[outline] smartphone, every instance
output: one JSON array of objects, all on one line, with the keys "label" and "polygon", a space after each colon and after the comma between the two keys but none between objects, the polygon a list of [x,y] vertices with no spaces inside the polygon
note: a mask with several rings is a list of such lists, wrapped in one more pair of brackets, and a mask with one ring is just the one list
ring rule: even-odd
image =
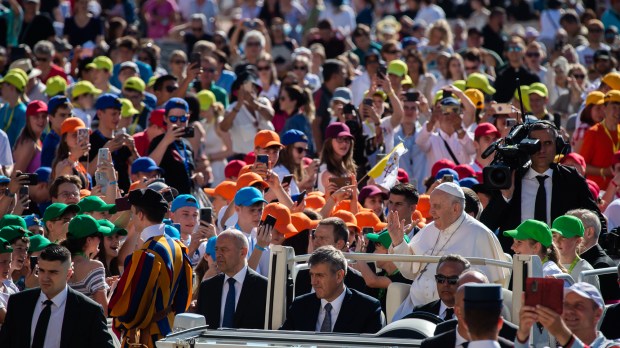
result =
[{"label": "smartphone", "polygon": [[256,160],[256,161],[260,163],[265,163],[263,164],[268,165],[269,160],[269,156],[267,155],[257,155]]},{"label": "smartphone", "polygon": [[38,263],[38,257],[36,256],[30,256],[30,265],[31,271],[34,271]]},{"label": "smartphone", "polygon": [[192,53],[190,57],[190,62],[189,60],[190,65],[195,63],[199,64],[198,65],[199,68],[201,64],[201,54],[197,52],[193,53]]},{"label": "smartphone", "polygon": [[254,29],[256,26],[256,22],[252,20],[248,20],[250,21],[245,21],[243,24],[243,26],[249,29]]},{"label": "smartphone", "polygon": [[27,186],[21,186],[19,190],[19,195],[20,199],[26,196],[29,196],[29,187]]},{"label": "smartphone", "polygon": [[362,234],[365,235],[370,233],[374,233],[374,231],[373,227],[364,227],[362,230]]},{"label": "smartphone", "polygon": [[208,208],[201,208],[200,211],[200,221],[203,221],[209,224],[211,224],[213,223],[212,212],[212,208],[210,207],[206,207]]},{"label": "smartphone", "polygon": [[386,66],[382,65],[378,68],[377,73],[378,78],[383,79],[385,79],[387,74],[387,70]]},{"label": "smartphone", "polygon": [[442,182],[453,182],[454,180],[454,179],[453,175],[449,174],[445,174],[442,178]]},{"label": "smartphone", "polygon": [[419,99],[420,93],[416,91],[412,92],[407,92],[405,95],[405,101],[414,102],[418,101]]},{"label": "smartphone", "polygon": [[289,184],[289,186],[293,178],[293,175],[287,175],[285,176],[284,176],[281,183],[284,184]]},{"label": "smartphone", "polygon": [[276,218],[271,215],[268,214],[265,219],[265,220],[262,221],[262,224],[265,225],[275,226],[276,222]]},{"label": "smartphone", "polygon": [[182,136],[182,137],[187,138],[193,138],[195,134],[195,130],[193,126],[189,126],[184,128],[184,133]]},{"label": "smartphone", "polygon": [[514,127],[517,123],[517,122],[516,118],[507,118],[506,121],[506,127],[510,128]]},{"label": "smartphone", "polygon": [[497,103],[499,104],[494,104],[492,105],[494,112],[494,114],[508,114],[512,113],[512,105],[508,103]]},{"label": "smartphone", "polygon": [[28,177],[28,181],[25,183],[23,184],[26,185],[33,186],[38,184],[39,180],[38,179],[38,174],[34,173],[23,173],[19,176],[26,176]]},{"label": "smartphone", "polygon": [[355,110],[355,107],[351,104],[345,104],[343,107],[343,114],[354,114]]},{"label": "smartphone", "polygon": [[351,178],[347,177],[331,177],[333,178],[329,178],[329,182],[332,183],[336,184],[337,188],[342,188],[340,187],[348,186],[352,184]]},{"label": "smartphone", "polygon": [[308,192],[304,191],[297,195],[296,200],[295,200],[298,205],[302,203],[304,201],[307,194],[307,193]]},{"label": "smartphone", "polygon": [[77,136],[78,144],[83,145],[83,144],[87,144],[89,140],[90,130],[87,128],[82,128],[77,130]]},{"label": "smartphone", "polygon": [[104,163],[106,162],[110,162],[110,153],[109,148],[100,148],[98,151],[98,155],[97,166],[99,166]]},{"label": "smartphone", "polygon": [[366,105],[371,106],[373,106],[373,100],[369,98],[365,98],[367,99],[364,99],[363,103]]},{"label": "smartphone", "polygon": [[127,196],[119,198],[118,197],[115,201],[115,203],[117,211],[125,211],[130,210],[131,206],[131,205],[129,202],[129,197]]},{"label": "smartphone", "polygon": [[453,93],[451,91],[447,90],[442,90],[442,99],[453,97]]},{"label": "smartphone", "polygon": [[168,190],[161,193],[163,197],[167,202],[171,203],[175,198],[171,190]]},{"label": "smartphone", "polygon": [[563,311],[564,280],[552,278],[526,278],[525,305],[532,306],[541,305],[551,309],[561,315]]}]

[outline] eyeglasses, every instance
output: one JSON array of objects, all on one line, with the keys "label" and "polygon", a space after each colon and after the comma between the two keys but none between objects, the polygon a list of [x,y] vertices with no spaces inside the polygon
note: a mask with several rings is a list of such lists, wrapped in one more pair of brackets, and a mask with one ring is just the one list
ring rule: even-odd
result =
[{"label": "eyeglasses", "polygon": [[171,93],[177,90],[179,87],[175,85],[169,85],[165,87],[166,91],[169,93]]},{"label": "eyeglasses", "polygon": [[522,47],[518,46],[510,46],[507,48],[507,52],[520,52],[524,49]]},{"label": "eyeglasses", "polygon": [[308,149],[303,147],[295,147],[296,152],[299,154],[301,154],[307,152]]},{"label": "eyeglasses", "polygon": [[184,64],[188,63],[184,60],[175,60],[171,62],[174,64]]},{"label": "eyeglasses", "polygon": [[63,197],[64,198],[79,198],[80,195],[79,192],[72,192],[64,191],[60,193],[59,192],[59,196]]},{"label": "eyeglasses", "polygon": [[604,31],[602,30],[604,29],[596,27],[598,28],[588,28],[588,32],[591,33],[600,33]]},{"label": "eyeglasses", "polygon": [[186,122],[188,119],[189,118],[185,115],[181,116],[169,116],[169,120],[171,123],[175,123],[179,121],[182,122]]},{"label": "eyeglasses", "polygon": [[538,52],[527,52],[526,55],[528,57],[540,57],[540,53]]},{"label": "eyeglasses", "polygon": [[259,71],[267,71],[271,70],[271,67],[269,66],[258,66],[257,69]]},{"label": "eyeglasses", "polygon": [[335,140],[339,143],[351,143],[352,141],[352,139],[348,137],[337,137]]},{"label": "eyeglasses", "polygon": [[458,281],[459,277],[458,276],[454,276],[448,277],[444,275],[438,274],[434,276],[436,277],[435,278],[436,282],[440,284],[443,284],[447,282],[448,285],[456,285]]},{"label": "eyeglasses", "polygon": [[45,62],[49,61],[49,58],[47,57],[35,57],[37,61],[41,62]]},{"label": "eyeglasses", "polygon": [[244,44],[248,47],[252,47],[252,46],[256,47],[260,47],[261,45],[261,43],[259,42],[246,42],[246,44]]},{"label": "eyeglasses", "polygon": [[307,69],[307,67],[305,66],[294,66],[294,68],[292,69],[297,70],[306,71]]},{"label": "eyeglasses", "polygon": [[585,79],[585,75],[583,74],[573,74],[572,76],[576,79]]},{"label": "eyeglasses", "polygon": [[398,50],[392,50],[390,51],[385,51],[386,54],[399,54],[402,52]]}]

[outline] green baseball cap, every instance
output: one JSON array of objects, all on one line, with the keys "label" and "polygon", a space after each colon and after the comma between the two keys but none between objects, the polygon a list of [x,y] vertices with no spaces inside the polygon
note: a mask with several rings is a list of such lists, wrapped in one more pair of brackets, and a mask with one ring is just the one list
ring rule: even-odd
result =
[{"label": "green baseball cap", "polygon": [[402,78],[404,76],[408,74],[408,68],[405,62],[404,62],[400,60],[393,60],[388,64],[387,71],[388,74],[392,74],[394,75]]},{"label": "green baseball cap", "polygon": [[86,196],[79,202],[77,204],[80,208],[82,213],[93,212],[108,212],[111,214],[115,214],[117,210],[115,204],[108,204],[103,201],[100,197],[96,196]]},{"label": "green baseball cap", "polygon": [[101,90],[96,88],[90,81],[83,80],[75,83],[73,88],[72,91],[72,97],[75,98],[85,94],[89,94],[98,95],[102,93],[102,91]]},{"label": "green baseball cap", "polygon": [[[369,241],[377,243],[377,242],[382,244],[386,249],[390,249],[389,248],[392,243],[392,239],[387,230],[384,231],[380,233],[370,233],[366,234],[366,238],[367,237]],[[409,237],[406,235],[404,235],[404,241],[409,244]]]},{"label": "green baseball cap", "polygon": [[118,234],[124,236],[128,234],[127,230],[121,227],[117,227],[115,224],[110,221],[105,219],[100,219],[102,220],[97,220],[100,225],[106,227],[110,228],[112,231],[111,235],[112,234]]},{"label": "green baseball cap", "polygon": [[504,236],[512,237],[513,238],[519,240],[533,239],[539,242],[544,246],[547,247],[551,246],[552,242],[552,234],[550,229],[546,223],[531,219],[523,221],[515,230],[508,230],[503,232]]},{"label": "green baseball cap", "polygon": [[111,72],[113,71],[113,63],[111,59],[109,57],[105,56],[99,56],[95,58],[92,62],[95,66],[96,69],[108,70],[106,71]]},{"label": "green baseball cap", "polygon": [[29,237],[33,234],[26,229],[19,226],[5,226],[0,229],[0,238],[1,238],[11,243],[17,239],[23,237]]},{"label": "green baseball cap", "polygon": [[140,92],[144,92],[146,87],[146,86],[143,80],[139,77],[133,76],[135,77],[129,77],[125,82],[123,85],[124,90],[125,89],[131,89]]},{"label": "green baseball cap", "polygon": [[40,251],[50,245],[55,244],[42,235],[34,235],[29,239],[30,243],[28,250],[28,253],[32,253]]},{"label": "green baseball cap", "polygon": [[471,88],[478,89],[482,91],[488,95],[493,95],[496,93],[496,89],[491,85],[486,75],[479,73],[472,73],[467,77],[466,84],[466,88]]},{"label": "green baseball cap", "polygon": [[63,77],[59,76],[53,76],[47,80],[46,85],[45,94],[50,97],[65,93],[67,87],[67,83],[65,79]]},{"label": "green baseball cap", "polygon": [[10,253],[14,252],[13,251],[9,242],[2,238],[0,238],[0,254]]},{"label": "green baseball cap", "polygon": [[80,212],[80,207],[74,204],[69,205],[62,203],[54,203],[47,207],[44,213],[42,220],[45,222],[57,219],[63,215],[67,212],[71,212],[78,213]]},{"label": "green baseball cap", "polygon": [[5,83],[11,84],[13,86],[21,92],[22,91],[23,91],[27,83],[27,77],[25,77],[19,72],[22,72],[21,69],[12,69],[2,78],[0,78],[0,84]]},{"label": "green baseball cap", "polygon": [[547,86],[542,83],[538,82],[537,82],[530,85],[529,84],[528,94],[532,94],[534,93],[539,95],[540,96],[545,98],[548,97],[548,91]]},{"label": "green baseball cap", "polygon": [[17,215],[8,214],[3,216],[0,220],[0,228],[2,228],[8,226],[14,226],[21,227],[25,230],[27,230],[27,225],[25,221],[22,217]]},{"label": "green baseball cap", "polygon": [[72,219],[70,223],[68,228],[67,239],[78,239],[94,235],[99,233],[105,236],[109,236],[112,235],[112,229],[108,227],[102,226],[91,216],[81,214]]},{"label": "green baseball cap", "polygon": [[565,238],[579,237],[583,237],[585,229],[581,220],[574,216],[568,215],[564,215],[557,218],[553,221],[551,231],[559,234]]}]

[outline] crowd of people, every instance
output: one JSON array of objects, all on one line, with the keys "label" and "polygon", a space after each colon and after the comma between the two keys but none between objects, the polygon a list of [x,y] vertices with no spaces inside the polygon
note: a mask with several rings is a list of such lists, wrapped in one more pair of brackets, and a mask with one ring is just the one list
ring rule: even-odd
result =
[{"label": "crowd of people", "polygon": [[[275,244],[292,247],[296,254],[311,254],[307,268],[296,273],[294,296],[281,329],[323,332],[376,333],[386,324],[386,292],[392,282],[410,284],[410,291],[389,322],[425,314],[442,323],[422,347],[527,346],[534,322],[562,347],[612,347],[618,336],[620,290],[618,273],[585,277],[578,282],[583,271],[618,266],[615,257],[620,214],[620,0],[611,0],[608,7],[592,1],[473,1],[212,0],[8,0],[0,3],[0,347],[111,347],[117,337],[123,346],[141,344],[149,348],[172,331],[175,314],[191,312],[204,315],[210,328],[264,328],[270,251]],[[511,313],[501,299],[511,279],[511,270],[497,266],[472,266],[466,258],[475,257],[505,261],[514,255],[535,255],[542,261],[545,278],[568,273],[576,282],[565,282],[563,314],[542,306],[522,306],[520,313]],[[440,256],[439,263],[395,262],[347,262],[347,252]]]}]

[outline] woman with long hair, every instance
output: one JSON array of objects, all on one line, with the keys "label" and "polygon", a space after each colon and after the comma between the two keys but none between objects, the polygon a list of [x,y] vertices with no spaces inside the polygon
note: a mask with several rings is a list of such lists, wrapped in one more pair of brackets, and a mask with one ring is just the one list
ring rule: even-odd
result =
[{"label": "woman with long hair", "polygon": [[105,280],[105,271],[103,263],[93,259],[99,252],[99,247],[102,237],[112,234],[111,228],[101,226],[97,220],[91,216],[87,215],[79,215],[72,219],[68,226],[67,239],[60,243],[71,252],[73,266],[73,274],[67,284],[74,290],[80,292],[94,300],[102,306],[104,313],[107,313],[108,300],[107,299],[107,292],[108,286]]},{"label": "woman with long hair", "polygon": [[410,78],[411,78],[416,90],[423,94],[428,100],[433,100],[433,96],[432,91],[437,82],[433,74],[427,72],[426,63],[420,52],[413,49],[411,49],[406,52],[405,61],[408,67],[408,73]]},{"label": "woman with long hair", "polygon": [[329,178],[348,177],[356,175],[357,167],[353,159],[354,137],[351,133],[349,127],[345,124],[341,122],[334,122],[327,127],[325,134],[325,138],[320,158],[320,162],[318,186],[319,191],[326,192],[329,188],[331,194],[336,189],[335,185],[330,182]]},{"label": "woman with long hair", "polygon": [[293,129],[300,131],[308,137],[308,157],[313,157],[315,151],[315,147],[313,141],[312,130],[311,125],[313,121],[315,109],[313,99],[310,91],[297,85],[287,85],[280,94],[279,101],[280,110],[286,114],[286,120],[281,131],[281,134]]},{"label": "woman with long hair", "polygon": [[277,98],[280,86],[280,82],[277,78],[277,74],[275,66],[272,57],[269,53],[264,53],[258,60],[256,66],[258,71],[259,83],[262,89],[259,96],[263,96],[268,98],[273,103]]},{"label": "woman with long hair", "polygon": [[170,55],[169,62],[170,74],[176,77],[179,81],[184,79],[186,75],[186,69],[188,61],[187,56],[185,52],[181,50],[174,50]]},{"label": "woman with long hair", "polygon": [[599,91],[592,91],[587,96],[585,102],[585,107],[579,115],[579,120],[580,122],[574,132],[571,140],[571,144],[573,152],[579,153],[583,144],[583,141],[585,133],[589,128],[601,122],[605,118],[604,107],[604,93]]},{"label": "woman with long hair", "polygon": [[42,147],[41,136],[48,122],[47,109],[47,105],[41,101],[36,100],[29,103],[26,112],[26,125],[22,130],[15,143],[13,150],[13,157],[15,161],[14,170],[20,171],[26,173],[32,173],[41,166],[41,153]]},{"label": "woman with long hair", "polygon": [[89,138],[78,139],[78,133],[80,129],[88,129],[81,119],[75,117],[71,117],[62,122],[61,129],[61,138],[54,161],[52,165],[52,172],[51,181],[57,177],[63,175],[75,175],[79,177],[83,188],[88,189],[90,186],[90,179],[86,167],[80,160],[82,157],[87,155],[90,149],[90,145]]},{"label": "woman with long hair", "polygon": [[300,131],[295,129],[291,129],[283,133],[281,137],[281,142],[284,146],[280,152],[277,165],[272,169],[281,179],[288,175],[293,175],[293,179],[289,187],[290,195],[298,194],[305,190],[310,192],[315,185],[318,165],[318,161],[312,161],[308,166],[304,166],[304,157],[308,151],[309,143],[312,138]]},{"label": "woman with long hair", "polygon": [[428,29],[426,37],[428,37],[429,41],[426,45],[419,48],[419,50],[427,63],[427,68],[431,71],[438,70],[438,58],[443,51],[449,54],[453,53],[452,44],[453,46],[453,38],[452,31],[447,21],[443,19],[438,20]]},{"label": "woman with long hair", "polygon": [[127,229],[116,227],[113,223],[108,220],[103,219],[97,221],[101,226],[109,228],[111,230],[111,234],[102,236],[99,247],[99,251],[95,258],[101,262],[105,270],[105,275],[106,279],[122,275],[124,259],[133,251],[133,244],[134,246],[137,238],[129,237],[122,243],[121,242],[122,237],[127,236],[128,232]]},{"label": "woman with long hair", "polygon": [[436,83],[432,93],[434,94],[441,88],[447,85],[452,85],[456,81],[461,80],[465,80],[466,77],[463,58],[457,52],[448,58],[444,69],[439,69],[445,71],[445,73],[442,73],[442,77]]}]

